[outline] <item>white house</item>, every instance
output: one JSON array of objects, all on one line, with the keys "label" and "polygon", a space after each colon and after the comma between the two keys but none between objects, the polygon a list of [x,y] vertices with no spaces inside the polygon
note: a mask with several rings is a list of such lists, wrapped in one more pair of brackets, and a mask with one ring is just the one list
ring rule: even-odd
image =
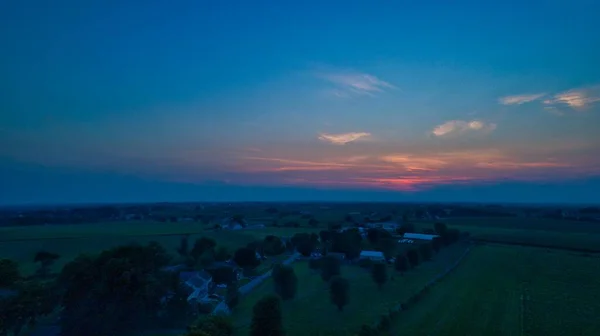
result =
[{"label": "white house", "polygon": [[425,240],[430,241],[437,237],[439,237],[439,235],[426,234],[416,233],[405,233],[403,236],[404,239],[419,240]]},{"label": "white house", "polygon": [[384,261],[385,259],[383,252],[377,251],[361,251],[359,258],[362,259],[368,259],[376,261]]}]

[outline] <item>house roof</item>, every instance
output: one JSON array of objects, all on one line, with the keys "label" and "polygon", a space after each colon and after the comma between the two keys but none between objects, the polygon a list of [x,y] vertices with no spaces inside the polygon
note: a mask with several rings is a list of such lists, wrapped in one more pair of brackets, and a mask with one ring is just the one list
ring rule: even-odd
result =
[{"label": "house roof", "polygon": [[201,287],[205,285],[206,283],[212,279],[212,276],[208,273],[204,271],[197,271],[195,272],[182,272],[179,274],[179,278],[183,281],[194,287]]},{"label": "house roof", "polygon": [[432,240],[437,237],[439,237],[439,235],[424,234],[418,233],[405,233],[402,238],[411,239],[430,240]]},{"label": "house roof", "polygon": [[383,252],[377,251],[361,251],[360,256],[363,257],[379,257],[383,258],[384,256]]}]

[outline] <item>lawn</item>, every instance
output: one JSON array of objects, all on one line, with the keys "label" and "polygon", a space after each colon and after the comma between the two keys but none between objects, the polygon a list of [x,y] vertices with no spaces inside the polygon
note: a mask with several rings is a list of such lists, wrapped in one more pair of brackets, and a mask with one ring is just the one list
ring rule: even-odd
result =
[{"label": "lawn", "polygon": [[[339,312],[335,306],[330,302],[328,286],[324,283],[319,274],[309,269],[306,262],[298,261],[293,266],[298,277],[298,290],[296,298],[283,304],[283,315],[287,335],[348,335],[357,332],[362,324],[370,324],[374,322],[384,313],[406,299],[437,274],[441,272],[464,252],[465,245],[456,245],[445,249],[431,261],[422,264],[402,277],[389,266],[389,273],[394,277],[384,286],[383,290],[379,290],[373,281],[369,272],[357,266],[346,265],[342,266],[342,275],[350,281],[350,302],[343,312]],[[269,279],[260,285],[244,298],[233,314],[236,328],[236,335],[247,335],[252,315],[252,308],[257,301],[265,295],[273,292],[273,282]]]},{"label": "lawn", "polygon": [[600,295],[596,280],[600,270],[600,256],[584,256],[575,253],[537,248],[494,245],[482,245],[473,249],[457,269],[430,290],[422,300],[409,310],[402,312],[394,323],[394,333],[405,334],[443,335],[600,335],[600,303],[597,299]]}]

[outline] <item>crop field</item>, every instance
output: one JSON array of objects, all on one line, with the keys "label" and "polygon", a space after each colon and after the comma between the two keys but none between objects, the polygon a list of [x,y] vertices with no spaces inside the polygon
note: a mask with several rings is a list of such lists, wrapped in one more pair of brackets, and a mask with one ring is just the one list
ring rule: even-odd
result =
[{"label": "crop field", "polygon": [[[452,218],[443,220],[448,226],[470,233],[473,238],[501,242],[528,245],[535,245],[571,249],[584,249],[592,251],[600,251],[600,224],[596,223],[538,218],[508,217],[500,218]],[[418,228],[432,228],[433,223],[419,222]]]},{"label": "crop field", "polygon": [[[442,250],[432,261],[426,262],[402,276],[390,265],[388,274],[394,278],[384,285],[383,289],[379,290],[371,277],[369,271],[354,265],[342,265],[342,276],[348,279],[350,283],[349,303],[341,313],[330,301],[328,286],[321,278],[318,272],[309,269],[307,262],[299,261],[293,264],[298,280],[298,289],[295,299],[283,303],[283,320],[288,335],[351,335],[357,332],[362,324],[371,324],[390,309],[406,299],[433,277],[441,272],[464,252],[465,247],[462,243]],[[236,328],[236,335],[247,335],[252,315],[252,308],[257,301],[265,295],[273,292],[274,283],[269,279],[260,285],[241,301],[240,305],[234,310],[233,316]]]},{"label": "crop field", "polygon": [[525,247],[494,245],[482,245],[474,248],[457,269],[446,278],[432,288],[419,303],[409,310],[402,312],[394,323],[394,332],[401,334],[438,335],[591,335],[600,335],[600,300],[600,288],[597,284],[597,278],[600,273],[600,256],[592,256],[562,251]]}]

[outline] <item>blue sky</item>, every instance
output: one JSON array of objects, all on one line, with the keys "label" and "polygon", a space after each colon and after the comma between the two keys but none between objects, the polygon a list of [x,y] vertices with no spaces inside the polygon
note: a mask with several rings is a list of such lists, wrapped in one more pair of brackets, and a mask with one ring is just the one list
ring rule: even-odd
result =
[{"label": "blue sky", "polygon": [[270,1],[178,1],[176,5],[161,1],[60,1],[3,1],[0,6],[0,169],[4,186],[0,192],[2,203],[142,200],[281,199],[473,200],[490,201],[600,201],[597,190],[600,173],[600,24],[596,18],[600,4],[591,0],[505,1],[496,3],[476,1],[330,1],[324,2]]}]

